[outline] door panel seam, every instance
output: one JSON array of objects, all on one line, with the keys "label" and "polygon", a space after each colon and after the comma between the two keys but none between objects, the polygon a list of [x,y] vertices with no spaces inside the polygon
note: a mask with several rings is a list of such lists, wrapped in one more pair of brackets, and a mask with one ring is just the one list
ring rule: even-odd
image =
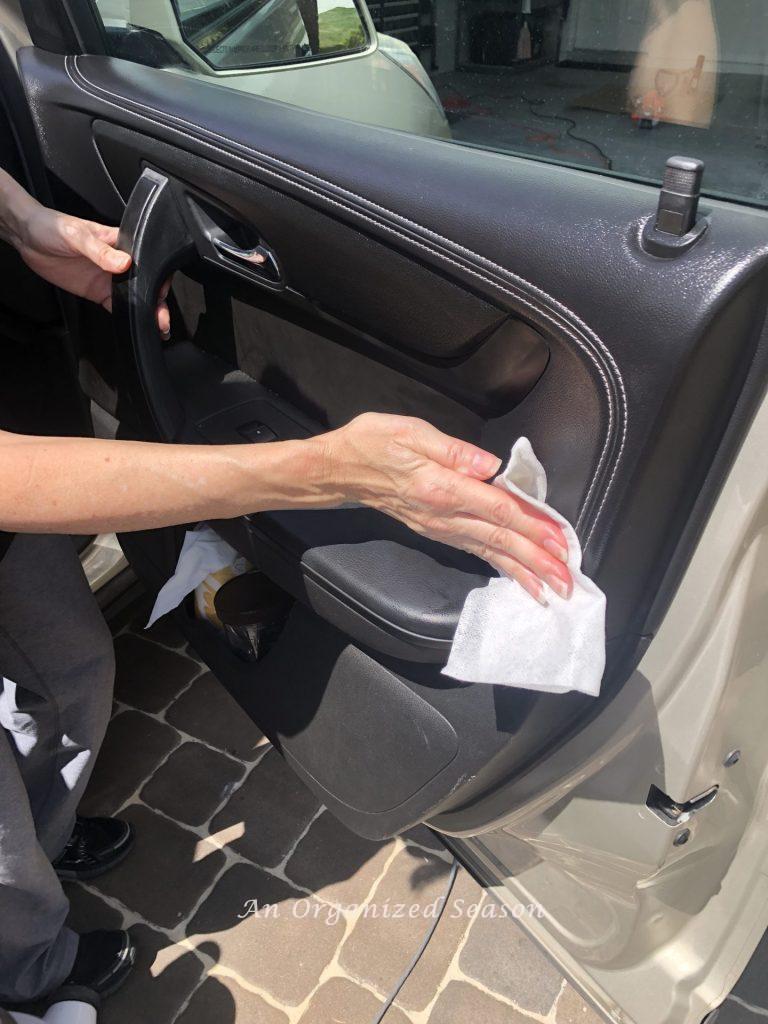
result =
[{"label": "door panel seam", "polygon": [[[69,68],[70,57],[65,57],[65,71],[78,90],[122,111],[134,106],[157,116],[159,120],[145,113],[136,115],[150,122],[180,134],[188,135],[167,122],[174,121],[192,130],[198,141],[217,152],[239,160],[254,169],[264,172],[397,236],[489,284],[535,312],[568,335],[590,359],[602,380],[606,396],[608,419],[605,440],[587,493],[582,503],[577,525],[582,521],[607,460],[609,446],[616,427],[615,419],[620,419],[620,438],[614,464],[584,543],[586,549],[605,505],[625,448],[628,422],[626,390],[621,372],[609,348],[590,327],[568,307],[523,278],[477,253],[409,219],[314,174],[271,155],[262,154],[191,122],[105,88],[90,80],[79,67],[76,56],[70,59],[77,78]],[[380,211],[426,235],[445,243],[458,253],[464,253],[493,269],[518,287],[514,291],[485,274],[391,225],[376,219],[306,184],[293,180],[269,165],[269,160],[359,201],[371,209]],[[614,413],[613,398],[606,371],[613,376],[620,400],[620,417]],[[254,160],[212,143],[209,138],[216,138],[249,154]],[[589,342],[598,346],[606,362],[602,366]],[[534,294],[527,297],[518,292],[521,285]],[[558,320],[553,314],[565,315],[565,322]],[[548,308],[541,306],[541,297],[550,304]],[[114,104],[103,96],[110,96],[120,102]],[[581,339],[576,328],[584,333]]]}]

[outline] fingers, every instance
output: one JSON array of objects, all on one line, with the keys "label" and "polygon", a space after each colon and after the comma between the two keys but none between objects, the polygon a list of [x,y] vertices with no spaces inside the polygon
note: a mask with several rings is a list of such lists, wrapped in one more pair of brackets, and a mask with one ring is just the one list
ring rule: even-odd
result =
[{"label": "fingers", "polygon": [[565,563],[550,554],[523,534],[479,519],[456,516],[446,520],[446,530],[455,531],[455,536],[462,548],[478,556],[519,581],[531,592],[542,589],[539,580],[545,583],[563,599],[571,597],[573,583],[571,575]]},{"label": "fingers", "polygon": [[84,225],[89,229],[99,238],[110,246],[115,247],[117,243],[119,232],[119,227],[102,224],[98,222],[86,221]]},{"label": "fingers", "polygon": [[518,581],[539,600],[542,592],[541,580],[563,599],[571,596],[573,580],[566,564],[568,556],[567,542],[560,526],[527,502],[499,487],[438,466],[433,463],[423,469],[420,482],[411,494],[415,504],[424,510],[423,529],[433,538],[471,552]]},{"label": "fingers", "polygon": [[416,451],[443,466],[465,475],[487,480],[499,470],[501,461],[498,457],[476,446],[445,434],[424,421],[414,420],[408,422],[409,426],[404,428],[411,431],[410,446]]},{"label": "fingers", "polygon": [[447,435],[422,420],[371,413],[360,416],[336,434],[343,440],[354,439],[350,449],[365,471],[357,483],[354,477],[350,493],[360,500],[401,520],[414,531],[479,556],[522,585],[535,598],[546,601],[545,585],[562,598],[571,597],[573,581],[567,565],[568,555],[567,541],[560,526],[528,501],[485,481],[499,469],[500,459],[480,448]]},{"label": "fingers", "polygon": [[158,297],[157,320],[159,329],[164,340],[169,340],[171,331],[171,321],[169,308],[166,300],[170,290],[172,279],[168,278],[164,283],[161,289]]},{"label": "fingers", "polygon": [[501,574],[516,581],[533,597],[544,606],[548,605],[546,589],[542,581],[520,563],[499,551],[486,560]]},{"label": "fingers", "polygon": [[432,461],[423,470],[420,484],[415,493],[416,502],[425,506],[429,517],[426,526],[427,532],[445,542],[472,552],[519,581],[538,598],[541,589],[540,580],[546,582],[560,597],[568,598],[572,590],[572,579],[566,564],[568,557],[567,542],[560,526],[533,505],[501,488],[484,481],[499,468],[499,459],[475,446],[443,434],[428,423],[407,420],[411,447]]},{"label": "fingers", "polygon": [[436,513],[440,511],[470,516],[502,531],[504,536],[512,533],[523,536],[549,554],[554,562],[566,563],[568,555],[567,543],[560,527],[547,516],[523,500],[499,487],[452,473],[440,472],[435,466],[435,471],[430,473],[431,481],[426,500],[432,500]]},{"label": "fingers", "polygon": [[[127,270],[131,262],[130,254],[114,249],[113,244],[86,223],[65,226],[65,231],[69,236],[74,248],[101,269],[111,274],[121,273]],[[117,228],[107,229],[107,235],[113,242],[117,242]]]},{"label": "fingers", "polygon": [[169,308],[166,302],[163,301],[159,303],[157,310],[157,321],[160,332],[164,340],[168,340],[171,334],[170,327],[170,313]]}]

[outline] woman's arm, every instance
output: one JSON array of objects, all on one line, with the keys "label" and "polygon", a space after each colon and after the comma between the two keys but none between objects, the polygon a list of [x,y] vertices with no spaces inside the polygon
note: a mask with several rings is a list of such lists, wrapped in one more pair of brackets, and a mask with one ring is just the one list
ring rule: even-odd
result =
[{"label": "woman's arm", "polygon": [[[127,270],[131,262],[130,254],[117,249],[118,228],[74,217],[41,205],[4,171],[0,170],[0,237],[15,246],[28,266],[47,281],[72,293],[111,309],[112,275]],[[164,338],[170,335],[170,315],[165,299],[171,282],[167,282],[161,293],[158,308],[158,324]]]},{"label": "woman's arm", "polygon": [[[443,434],[422,420],[366,413],[342,428],[309,440],[250,445],[192,446],[86,439],[28,437],[0,432],[0,529],[22,532],[88,533],[139,530],[268,510],[331,507],[351,501],[369,505],[401,521],[419,533],[476,554],[516,580],[542,601],[544,581],[565,597],[570,593],[572,580],[564,562],[568,553],[559,527],[519,499],[484,482],[499,469],[499,460],[489,453]],[[131,255],[115,249],[117,229],[66,215],[42,206],[0,170],[0,236],[16,246],[25,262],[45,279],[77,295],[110,307],[112,274],[128,269]],[[157,316],[165,334],[169,326],[168,309],[162,301]]]},{"label": "woman's arm", "polygon": [[308,440],[221,446],[170,445],[141,442],[23,436],[0,432],[0,529],[22,532],[90,533],[139,530],[268,510],[334,507],[349,501],[365,504],[400,520],[418,533],[479,555],[542,600],[542,579],[564,596],[570,592],[571,579],[565,563],[565,541],[558,526],[519,499],[483,481],[499,470],[499,460],[488,452],[443,434],[422,420],[367,413],[339,429]]},{"label": "woman's arm", "polygon": [[26,221],[38,204],[8,173],[0,168],[0,238],[13,245],[18,247]]}]

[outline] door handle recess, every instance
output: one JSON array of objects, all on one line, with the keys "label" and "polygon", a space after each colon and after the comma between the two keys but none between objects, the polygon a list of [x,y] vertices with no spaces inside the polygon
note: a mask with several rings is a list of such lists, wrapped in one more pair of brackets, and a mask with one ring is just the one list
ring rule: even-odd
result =
[{"label": "door handle recess", "polygon": [[200,195],[186,189],[182,204],[185,215],[193,230],[199,255],[215,265],[261,286],[274,290],[283,290],[286,285],[281,265],[274,250],[267,244],[253,225],[242,221],[238,214],[232,211],[226,211]]},{"label": "door handle recess", "polygon": [[280,278],[280,269],[274,253],[264,245],[260,244],[250,248],[242,248],[221,237],[212,237],[212,243],[215,249],[224,257],[252,265],[257,270],[264,273],[277,283]]}]

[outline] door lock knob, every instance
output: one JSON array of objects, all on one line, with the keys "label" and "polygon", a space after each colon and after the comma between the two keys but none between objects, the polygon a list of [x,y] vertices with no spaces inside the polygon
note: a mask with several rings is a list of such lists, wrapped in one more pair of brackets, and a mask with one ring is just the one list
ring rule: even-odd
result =
[{"label": "door lock knob", "polygon": [[659,195],[656,213],[647,220],[642,230],[641,245],[646,252],[654,256],[669,259],[688,251],[706,231],[709,222],[705,217],[697,218],[704,168],[704,161],[680,155],[668,158]]},{"label": "door lock knob", "polygon": [[704,167],[702,160],[680,156],[668,158],[659,198],[655,226],[656,231],[681,237],[689,233],[695,224],[701,190]]}]

